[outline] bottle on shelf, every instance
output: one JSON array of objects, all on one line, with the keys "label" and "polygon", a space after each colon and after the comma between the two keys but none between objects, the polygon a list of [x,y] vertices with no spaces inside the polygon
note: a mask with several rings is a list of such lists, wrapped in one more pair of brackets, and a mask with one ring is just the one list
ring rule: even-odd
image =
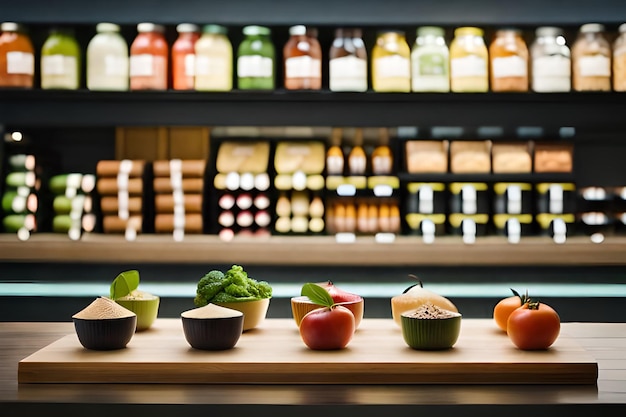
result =
[{"label": "bottle on shelf", "polygon": [[626,22],[618,27],[619,35],[614,42],[613,47],[613,89],[616,91],[626,91]]},{"label": "bottle on shelf", "polygon": [[269,28],[261,26],[251,25],[243,28],[244,39],[239,45],[237,53],[237,88],[243,90],[273,90],[275,87],[275,48],[270,38],[271,32]]},{"label": "bottle on shelf", "polygon": [[204,25],[202,35],[195,44],[195,59],[196,63],[195,68],[196,73],[195,78],[195,89],[199,91],[228,91],[232,90],[233,85],[233,50],[232,45],[227,35],[227,28],[219,25]]},{"label": "bottle on shelf", "polygon": [[329,54],[329,89],[332,91],[343,92],[347,91],[360,92],[366,92],[368,87],[367,60],[367,52],[362,37],[362,33],[360,29],[345,28],[339,28],[335,30],[335,37],[331,46]]},{"label": "bottle on shelf", "polygon": [[320,90],[322,85],[321,64],[322,53],[318,39],[309,31],[307,34],[307,27],[302,25],[291,26],[289,30],[290,37],[283,49],[284,69],[284,85],[287,90]]},{"label": "bottle on shelf", "polygon": [[74,90],[79,88],[80,82],[80,70],[81,66],[80,59],[80,47],[71,29],[62,28],[53,28],[42,47],[41,54],[41,89],[67,89]]},{"label": "bottle on shelf", "polygon": [[164,26],[146,22],[137,24],[137,29],[138,33],[131,45],[130,52],[130,90],[166,90],[168,87],[168,57],[169,47],[164,36]]},{"label": "bottle on shelf", "polygon": [[444,37],[444,29],[440,27],[430,26],[425,26],[417,29],[417,37],[411,53],[412,83],[412,92],[450,92],[449,64],[449,50]]},{"label": "bottle on shelf", "polygon": [[571,90],[571,53],[565,39],[561,28],[544,26],[536,29],[535,34],[535,39],[532,44],[530,50],[532,66],[531,77],[532,75],[531,87],[534,92],[567,92]]},{"label": "bottle on shelf", "polygon": [[573,89],[576,91],[611,91],[611,45],[604,35],[605,26],[601,24],[589,23],[581,26],[577,38],[572,47],[573,75]]},{"label": "bottle on shelf", "polygon": [[528,49],[520,30],[515,28],[502,29],[497,30],[494,38],[489,47],[490,69],[490,77],[491,91],[498,92],[527,92],[529,87],[528,76]]},{"label": "bottle on shelf", "polygon": [[395,31],[385,31],[379,33],[374,47],[372,53],[372,87],[375,92],[411,92],[411,65],[410,61],[411,53],[410,48],[406,40],[403,32]]},{"label": "bottle on shelf", "polygon": [[175,90],[193,90],[195,82],[196,58],[195,46],[197,41],[200,37],[199,29],[197,25],[188,23],[182,23],[175,26],[178,36],[171,49],[172,71],[172,88]]},{"label": "bottle on shelf", "polygon": [[475,27],[458,27],[454,33],[454,38],[450,46],[450,60],[451,90],[454,92],[487,92],[489,88],[488,65],[488,51],[483,38],[483,30]]},{"label": "bottle on shelf", "polygon": [[87,48],[86,61],[87,73],[86,82],[88,90],[126,91],[129,87],[129,50],[127,42],[120,34],[120,28],[117,24],[109,23],[98,23],[96,26],[96,34],[90,41]]},{"label": "bottle on shelf", "polygon": [[0,87],[25,88],[29,89],[33,87],[34,69],[34,49],[30,38],[26,33],[24,27],[14,22],[3,22],[0,26]]}]

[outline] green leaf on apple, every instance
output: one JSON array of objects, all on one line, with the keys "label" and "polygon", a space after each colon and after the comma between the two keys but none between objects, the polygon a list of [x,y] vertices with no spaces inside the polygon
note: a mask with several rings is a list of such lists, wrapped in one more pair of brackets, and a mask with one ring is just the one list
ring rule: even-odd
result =
[{"label": "green leaf on apple", "polygon": [[136,270],[129,270],[121,273],[115,278],[110,287],[110,298],[114,300],[128,295],[133,291],[137,289],[140,281],[139,276],[139,272]]},{"label": "green leaf on apple", "polygon": [[312,283],[307,283],[302,286],[301,295],[306,296],[315,304],[327,307],[332,307],[335,303],[333,299],[327,290],[316,284]]}]

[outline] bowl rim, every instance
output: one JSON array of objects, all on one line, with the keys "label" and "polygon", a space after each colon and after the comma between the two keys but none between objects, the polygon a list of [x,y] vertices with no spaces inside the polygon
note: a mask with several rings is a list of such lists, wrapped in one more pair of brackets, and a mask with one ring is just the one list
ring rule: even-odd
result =
[{"label": "bowl rim", "polygon": [[137,318],[137,316],[135,313],[132,315],[124,317],[108,318],[103,318],[91,319],[72,317],[73,322],[74,321],[93,322],[119,321],[129,319]]}]

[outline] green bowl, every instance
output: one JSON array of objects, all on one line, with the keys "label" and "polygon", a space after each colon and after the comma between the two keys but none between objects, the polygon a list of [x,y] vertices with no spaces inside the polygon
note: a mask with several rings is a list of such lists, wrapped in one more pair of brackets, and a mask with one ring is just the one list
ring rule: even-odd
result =
[{"label": "green bowl", "polygon": [[136,331],[143,331],[149,329],[157,319],[160,302],[160,297],[150,294],[143,293],[142,298],[134,298],[124,297],[116,299],[115,301],[122,306],[135,313],[137,317]]},{"label": "green bowl", "polygon": [[410,317],[410,312],[401,314],[401,324],[403,337],[408,346],[417,350],[440,350],[452,348],[456,342],[460,333],[462,316],[459,314],[449,318],[422,318]]}]

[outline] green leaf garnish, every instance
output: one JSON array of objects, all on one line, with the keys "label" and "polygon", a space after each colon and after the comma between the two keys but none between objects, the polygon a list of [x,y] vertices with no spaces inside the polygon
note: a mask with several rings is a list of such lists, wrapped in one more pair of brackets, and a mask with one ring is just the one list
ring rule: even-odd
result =
[{"label": "green leaf garnish", "polygon": [[302,286],[301,295],[306,296],[315,304],[327,307],[331,307],[335,304],[334,301],[330,295],[325,289],[318,285],[313,283],[307,283]]},{"label": "green leaf garnish", "polygon": [[128,295],[133,291],[138,288],[140,278],[139,277],[139,272],[136,270],[129,270],[121,273],[115,278],[110,287],[110,298],[114,300]]}]

